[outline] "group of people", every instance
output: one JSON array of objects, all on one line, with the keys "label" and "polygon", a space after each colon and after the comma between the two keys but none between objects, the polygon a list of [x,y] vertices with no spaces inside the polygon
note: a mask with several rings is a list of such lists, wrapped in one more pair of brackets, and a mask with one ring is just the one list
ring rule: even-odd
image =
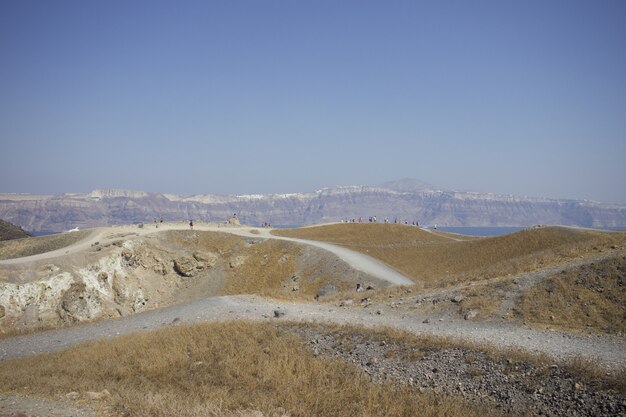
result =
[{"label": "group of people", "polygon": [[[410,224],[408,220],[398,220],[396,217],[393,222],[395,224],[403,224],[408,225],[419,226],[419,225],[418,221],[412,221]],[[360,223],[364,222],[362,217],[358,217],[358,219],[354,218],[350,218],[342,219],[341,222],[344,223]],[[377,222],[377,218],[376,216],[372,216],[367,220],[371,223],[375,223]],[[386,224],[390,223],[389,219],[388,218],[384,218],[384,223]]]}]

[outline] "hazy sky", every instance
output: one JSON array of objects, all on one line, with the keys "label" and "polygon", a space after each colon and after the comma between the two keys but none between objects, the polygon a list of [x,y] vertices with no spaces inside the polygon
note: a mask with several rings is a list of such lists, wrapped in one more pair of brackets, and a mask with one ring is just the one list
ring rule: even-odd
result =
[{"label": "hazy sky", "polygon": [[55,1],[1,0],[0,7],[0,192],[60,193],[89,191],[95,188],[122,188],[183,194],[209,193],[228,194],[309,191],[328,186],[373,184],[410,176],[447,188],[626,203],[626,0],[450,1],[230,1]]}]

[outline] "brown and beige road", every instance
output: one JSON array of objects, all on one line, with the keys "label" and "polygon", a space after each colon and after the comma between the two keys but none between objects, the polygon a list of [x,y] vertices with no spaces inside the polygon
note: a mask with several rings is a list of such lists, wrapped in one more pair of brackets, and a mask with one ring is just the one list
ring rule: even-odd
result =
[{"label": "brown and beige road", "polygon": [[[234,319],[265,320],[275,320],[273,310],[280,307],[286,310],[285,320],[312,322],[326,322],[372,326],[389,326],[415,333],[450,337],[472,342],[489,344],[501,348],[519,348],[539,353],[544,353],[558,359],[581,357],[594,360],[608,369],[617,370],[626,368],[626,340],[622,337],[588,335],[526,328],[518,325],[486,321],[468,321],[451,317],[433,318],[413,310],[401,312],[390,309],[380,313],[363,307],[343,308],[321,303],[296,303],[280,301],[248,295],[213,297],[120,318],[84,324],[73,327],[0,340],[0,361],[66,348],[82,342],[109,338],[138,331],[152,330],[177,323],[186,323],[229,320]],[[270,235],[269,230],[246,227],[227,227],[207,224],[196,225],[194,229],[233,233],[241,236],[259,238],[278,238],[316,246],[333,252],[355,267],[393,283],[406,283],[387,270],[385,266],[364,255],[346,259],[346,254],[352,252],[334,245]],[[95,229],[88,238],[62,250],[20,259],[23,262],[51,258],[86,249],[97,240],[101,243],[168,230],[177,230],[185,227],[181,224],[168,224],[157,228],[139,228],[129,226]]]},{"label": "brown and beige road", "polygon": [[[237,227],[210,223],[200,223],[194,225],[194,230],[201,231],[223,232],[249,238],[274,239],[288,241],[304,245],[314,246],[330,252],[342,259],[353,268],[394,285],[413,285],[413,281],[400,273],[379,261],[364,254],[336,245],[324,242],[278,236],[271,234],[270,229],[241,226]],[[67,247],[46,253],[20,258],[4,260],[0,261],[0,265],[12,265],[54,258],[79,252],[88,249],[96,242],[104,244],[121,239],[142,236],[168,230],[189,230],[189,226],[182,223],[164,223],[157,228],[153,226],[145,226],[141,228],[134,226],[120,226],[105,228],[95,228],[89,236]]]}]

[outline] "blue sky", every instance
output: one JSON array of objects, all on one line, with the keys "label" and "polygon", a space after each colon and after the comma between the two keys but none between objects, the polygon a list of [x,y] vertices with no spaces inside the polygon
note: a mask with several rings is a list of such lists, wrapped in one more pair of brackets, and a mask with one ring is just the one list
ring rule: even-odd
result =
[{"label": "blue sky", "polygon": [[183,194],[209,193],[228,194],[310,191],[325,186],[371,184],[411,176],[446,188],[626,203],[626,1],[611,1],[257,1],[1,1],[0,10],[0,192],[60,193],[89,191],[95,188],[123,188]]}]

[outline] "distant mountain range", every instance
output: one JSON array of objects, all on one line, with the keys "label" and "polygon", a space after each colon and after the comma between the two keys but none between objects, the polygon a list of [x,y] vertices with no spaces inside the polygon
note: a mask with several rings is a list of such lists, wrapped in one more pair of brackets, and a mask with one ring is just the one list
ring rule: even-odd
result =
[{"label": "distant mountain range", "polygon": [[362,218],[365,222],[375,215],[380,222],[384,219],[413,222],[418,221],[420,225],[461,226],[483,227],[494,226],[528,226],[538,224],[555,224],[588,227],[626,227],[626,205],[606,204],[589,201],[536,198],[444,190],[414,179],[404,179],[375,186],[338,186],[305,193],[254,195],[199,195],[187,196],[112,189],[96,190],[86,194],[41,195],[19,194],[0,194],[0,217],[29,231],[63,231],[76,227],[80,228],[132,223],[147,223],[162,216],[166,221],[195,220],[224,221],[236,213],[242,223],[256,225],[266,222],[276,225],[302,225]]}]

